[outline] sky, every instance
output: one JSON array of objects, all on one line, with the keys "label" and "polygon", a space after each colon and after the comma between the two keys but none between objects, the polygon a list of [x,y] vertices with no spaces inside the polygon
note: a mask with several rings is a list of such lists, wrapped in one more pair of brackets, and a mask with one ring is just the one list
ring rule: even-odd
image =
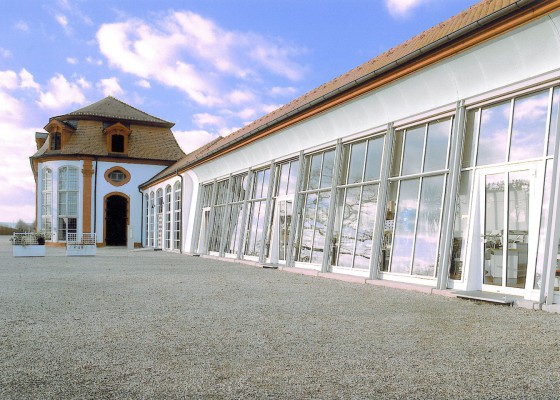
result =
[{"label": "sky", "polygon": [[50,117],[67,114],[110,95],[159,118],[176,123],[172,129],[178,142],[186,154],[218,136],[228,134],[471,6],[476,0],[108,0],[1,0],[0,5],[0,140],[3,150],[0,160],[0,222],[33,221],[35,217],[35,183],[28,158],[36,151],[35,132],[43,131]]}]

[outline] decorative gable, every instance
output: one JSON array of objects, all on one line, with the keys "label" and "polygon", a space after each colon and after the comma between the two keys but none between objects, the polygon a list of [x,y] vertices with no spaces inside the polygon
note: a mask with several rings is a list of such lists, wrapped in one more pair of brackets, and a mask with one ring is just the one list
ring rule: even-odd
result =
[{"label": "decorative gable", "polygon": [[121,154],[125,155],[128,154],[128,139],[131,132],[131,129],[119,122],[109,126],[103,130],[106,140],[107,152],[110,154]]},{"label": "decorative gable", "polygon": [[69,125],[55,119],[51,119],[51,121],[46,125],[44,129],[48,132],[49,140],[49,150],[62,150],[69,140],[71,136],[75,131],[75,128]]}]

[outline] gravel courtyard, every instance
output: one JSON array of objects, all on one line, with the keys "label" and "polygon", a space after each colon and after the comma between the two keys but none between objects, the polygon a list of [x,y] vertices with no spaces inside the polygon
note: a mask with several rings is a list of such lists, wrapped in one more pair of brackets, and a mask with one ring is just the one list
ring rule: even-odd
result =
[{"label": "gravel courtyard", "polygon": [[560,398],[560,315],[484,304],[369,285],[362,285],[162,252],[125,250],[113,248],[99,249],[96,258],[65,258],[63,249],[47,248],[47,258],[13,258],[7,237],[0,237],[0,399],[6,399],[255,398],[293,399],[368,398],[539,398]]}]

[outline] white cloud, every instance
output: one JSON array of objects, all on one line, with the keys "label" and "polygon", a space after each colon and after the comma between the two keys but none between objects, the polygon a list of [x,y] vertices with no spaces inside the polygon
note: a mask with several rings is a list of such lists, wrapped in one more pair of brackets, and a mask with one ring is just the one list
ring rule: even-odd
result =
[{"label": "white cloud", "polygon": [[0,196],[0,218],[8,222],[20,219],[31,223],[35,217],[34,189],[35,185],[29,162],[29,158],[36,150],[34,138],[34,132],[41,128],[27,126],[24,118],[29,112],[20,101],[4,92],[0,91],[0,113],[2,117],[0,121],[0,140],[6,150],[0,160],[0,186],[4,192],[11,194],[7,196]]},{"label": "white cloud", "polygon": [[386,6],[388,9],[390,14],[396,17],[400,17],[405,16],[414,8],[424,3],[426,3],[430,0],[385,0]]},{"label": "white cloud", "polygon": [[12,55],[11,51],[7,49],[0,47],[0,57],[7,59],[11,57]]},{"label": "white cloud", "polygon": [[211,126],[222,127],[226,124],[224,118],[220,116],[207,113],[199,113],[193,115],[193,121],[197,127],[201,128],[207,126]]},{"label": "white cloud", "polygon": [[0,71],[0,88],[11,89],[9,90],[14,89],[18,87],[18,80],[17,75],[14,71],[8,70],[6,71]]},{"label": "white cloud", "polygon": [[89,56],[85,58],[87,63],[93,65],[100,66],[104,63],[103,62],[102,60],[95,59]]},{"label": "white cloud", "polygon": [[294,95],[297,91],[297,89],[293,87],[289,86],[290,87],[283,87],[275,86],[270,89],[270,95],[276,97],[281,97],[290,96]]},{"label": "white cloud", "polygon": [[81,77],[75,82],[82,88],[85,89],[89,89],[92,87],[91,83],[86,80],[85,78]]},{"label": "white cloud", "polygon": [[74,65],[78,64],[78,59],[74,57],[67,57],[66,60],[69,64]]},{"label": "white cloud", "polygon": [[125,93],[124,91],[118,82],[118,80],[115,76],[110,78],[102,79],[97,83],[97,87],[100,88],[105,96],[119,96]]},{"label": "white cloud", "polygon": [[41,91],[40,95],[40,99],[37,103],[41,108],[50,109],[62,109],[74,104],[82,105],[86,102],[85,96],[79,86],[79,84],[70,82],[61,74],[58,74],[49,80],[48,87],[48,91],[45,92]]},{"label": "white cloud", "polygon": [[20,71],[19,75],[21,82],[20,87],[23,88],[28,88],[33,89],[38,91],[40,90],[40,86],[36,81],[35,83],[33,75],[24,68]]},{"label": "white cloud", "polygon": [[203,130],[194,130],[192,131],[175,131],[174,134],[177,141],[180,146],[185,153],[189,153],[197,149],[215,139],[220,135]]},{"label": "white cloud", "polygon": [[25,32],[29,31],[29,26],[26,22],[22,21],[17,21],[14,25],[14,27],[18,30]]},{"label": "white cloud", "polygon": [[68,20],[66,16],[61,14],[56,14],[55,17],[56,22],[63,28],[66,34],[70,34],[72,33],[72,29],[70,28]]},{"label": "white cloud", "polygon": [[[192,12],[171,12],[159,19],[158,25],[137,19],[133,19],[123,22],[102,25],[97,34],[100,51],[112,66],[145,80],[153,80],[182,91],[199,104],[207,106],[226,106],[252,100],[250,89],[228,93],[223,87],[225,79],[235,79],[243,82],[258,81],[261,74],[271,74],[292,80],[301,79],[305,70],[299,63],[292,59],[303,51],[278,41],[274,42],[258,35],[224,30],[212,21]],[[236,84],[227,83],[230,87]]]},{"label": "white cloud", "polygon": [[151,86],[150,82],[144,79],[143,79],[136,81],[136,85],[147,89],[151,88]]}]

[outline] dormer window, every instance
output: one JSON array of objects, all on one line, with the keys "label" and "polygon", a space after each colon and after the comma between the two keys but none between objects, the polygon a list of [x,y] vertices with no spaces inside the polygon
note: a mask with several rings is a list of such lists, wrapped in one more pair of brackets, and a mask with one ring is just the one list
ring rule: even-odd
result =
[{"label": "dormer window", "polygon": [[131,132],[129,128],[121,123],[115,123],[105,128],[103,131],[106,136],[107,152],[111,154],[128,154],[128,138]]},{"label": "dormer window", "polygon": [[[45,130],[48,132],[49,140],[49,149],[54,151],[63,150],[65,146],[69,141],[76,128],[72,125],[65,122],[54,119],[50,119],[52,120],[45,126]],[[41,142],[39,140],[38,144]],[[39,135],[40,140],[41,138]]]},{"label": "dormer window", "polygon": [[53,150],[60,150],[61,148],[61,133],[59,132],[52,132],[51,135],[50,149]]},{"label": "dormer window", "polygon": [[117,134],[113,134],[111,137],[111,152],[118,153],[124,153],[124,147],[125,140],[124,136]]}]

